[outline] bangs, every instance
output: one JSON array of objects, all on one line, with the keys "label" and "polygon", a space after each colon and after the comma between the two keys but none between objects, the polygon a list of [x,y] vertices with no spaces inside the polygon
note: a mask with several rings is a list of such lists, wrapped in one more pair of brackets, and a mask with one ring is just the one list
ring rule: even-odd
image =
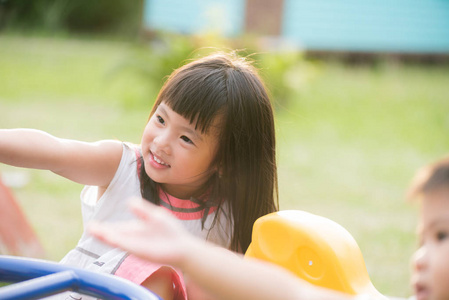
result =
[{"label": "bangs", "polygon": [[227,99],[226,81],[224,71],[219,69],[202,68],[194,70],[181,70],[169,79],[170,84],[166,85],[159,96],[159,103],[163,101],[174,111],[188,120],[191,124],[195,123],[195,129],[199,130],[203,133],[207,133],[216,116],[224,112]]}]

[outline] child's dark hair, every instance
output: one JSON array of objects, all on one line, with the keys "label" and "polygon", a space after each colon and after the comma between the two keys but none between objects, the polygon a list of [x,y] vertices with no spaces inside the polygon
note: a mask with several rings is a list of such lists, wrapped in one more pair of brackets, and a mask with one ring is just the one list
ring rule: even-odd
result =
[{"label": "child's dark hair", "polygon": [[407,198],[410,199],[414,199],[419,197],[436,191],[444,188],[449,190],[449,156],[447,156],[423,168],[416,174],[408,191]]},{"label": "child's dark hair", "polygon": [[[240,252],[245,252],[251,241],[251,234],[254,221],[261,216],[278,210],[278,197],[277,174],[275,155],[275,131],[272,107],[266,89],[253,66],[245,59],[233,54],[217,53],[189,63],[173,72],[163,86],[154,105],[150,117],[153,115],[159,104],[163,102],[176,112],[192,122],[196,122],[196,128],[206,133],[216,116],[220,117],[221,126],[218,139],[219,143],[218,150],[212,166],[215,170],[202,191],[210,191],[208,200],[218,204],[220,209],[223,200],[228,201],[232,213],[233,230],[231,249]],[[159,204],[157,184],[147,176],[142,163],[141,174],[141,188],[142,196],[155,204]]]}]

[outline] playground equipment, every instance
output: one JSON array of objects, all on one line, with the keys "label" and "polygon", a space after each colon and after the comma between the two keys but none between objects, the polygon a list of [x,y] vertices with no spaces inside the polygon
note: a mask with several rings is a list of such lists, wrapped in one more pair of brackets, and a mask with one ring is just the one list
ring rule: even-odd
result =
[{"label": "playground equipment", "polygon": [[244,256],[253,257],[277,264],[289,270],[301,278],[315,285],[332,289],[353,295],[360,294],[367,294],[377,297],[383,297],[372,284],[368,274],[360,248],[350,233],[344,228],[335,222],[323,217],[302,211],[292,210],[272,213],[258,219],[253,226],[252,242]]},{"label": "playground equipment", "polygon": [[5,282],[20,282],[1,288],[0,289],[0,299],[4,300],[21,299],[38,299],[69,290],[79,293],[91,296],[105,299],[136,300],[161,300],[158,296],[146,289],[116,276],[106,274],[102,274],[77,268],[65,266],[55,263],[34,259],[29,259],[0,255],[0,281]]},{"label": "playground equipment", "polygon": [[[362,254],[356,242],[350,233],[340,225],[326,218],[302,211],[292,210],[269,214],[258,219],[254,224],[252,241],[245,256],[257,258],[277,264],[289,270],[301,278],[315,285],[332,289],[353,295],[362,294],[367,294],[377,299],[386,298],[377,291],[371,282],[366,268]],[[145,289],[112,275],[99,274],[84,270],[42,261],[0,256],[0,281],[13,282],[26,281],[22,283],[17,283],[0,289],[0,299],[34,299],[66,290],[109,299],[160,299]]]},{"label": "playground equipment", "polygon": [[44,257],[44,251],[35,233],[29,223],[11,191],[2,182],[0,177],[0,246],[0,254],[18,255],[30,257]]}]

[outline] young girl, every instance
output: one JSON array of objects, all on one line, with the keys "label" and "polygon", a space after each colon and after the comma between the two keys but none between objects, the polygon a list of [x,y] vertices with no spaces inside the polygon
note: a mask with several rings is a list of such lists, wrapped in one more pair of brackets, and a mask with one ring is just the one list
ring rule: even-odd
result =
[{"label": "young girl", "polygon": [[[131,219],[135,217],[127,210],[126,199],[135,196],[141,196],[150,202],[163,207],[177,217],[190,233],[228,249],[243,253],[250,243],[252,224],[259,217],[278,209],[273,110],[267,92],[255,69],[244,59],[232,54],[217,53],[189,63],[173,72],[162,88],[157,98],[143,133],[140,147],[116,141],[102,141],[91,143],[57,138],[41,131],[24,129],[0,130],[0,162],[20,167],[46,169],[86,186],[81,193],[83,221],[118,221]],[[166,299],[186,297],[181,273],[175,272],[172,268],[144,262],[122,250],[108,246],[83,233],[78,245],[65,256],[61,263],[114,274],[150,288]],[[193,287],[188,292],[196,291]]]},{"label": "young girl", "polygon": [[[346,300],[386,300],[388,297],[363,295],[351,296],[314,286],[300,279],[286,270],[274,265],[252,259],[242,259],[209,244],[201,243],[197,238],[185,233],[176,220],[167,215],[164,211],[138,199],[131,203],[132,209],[141,221],[122,224],[91,224],[89,232],[103,241],[125,249],[143,258],[179,267],[218,299],[276,299],[319,300],[323,299]],[[419,247],[412,259],[413,271],[411,282],[414,294],[409,300],[449,300],[449,286],[447,282],[449,275],[449,156],[422,169],[416,176],[409,190],[409,197],[413,199],[418,198],[420,205],[418,229]]]}]

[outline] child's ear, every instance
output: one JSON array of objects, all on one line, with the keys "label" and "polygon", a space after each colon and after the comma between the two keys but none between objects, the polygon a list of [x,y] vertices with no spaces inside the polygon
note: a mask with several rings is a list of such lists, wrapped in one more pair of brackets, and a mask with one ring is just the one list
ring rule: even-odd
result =
[{"label": "child's ear", "polygon": [[220,178],[221,179],[223,175],[223,168],[220,166],[215,166],[214,168],[218,176],[218,178]]}]

